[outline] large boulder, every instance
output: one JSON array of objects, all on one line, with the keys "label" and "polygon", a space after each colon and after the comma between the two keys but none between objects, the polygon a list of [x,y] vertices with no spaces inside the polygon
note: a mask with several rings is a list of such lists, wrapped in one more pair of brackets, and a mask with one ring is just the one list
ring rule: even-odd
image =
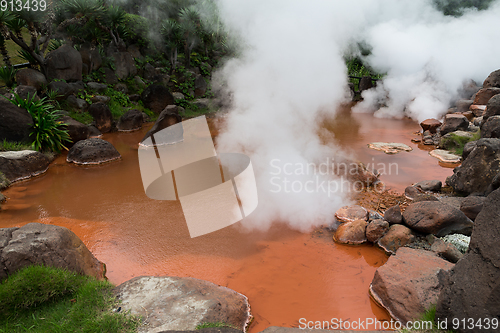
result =
[{"label": "large boulder", "polygon": [[478,140],[473,150],[468,155],[461,165],[453,170],[454,174],[446,179],[446,183],[451,186],[456,192],[460,192],[468,194],[475,193],[486,193],[493,179],[500,171],[500,139],[494,138],[486,138]]},{"label": "large boulder", "polygon": [[495,87],[500,88],[500,69],[495,71],[494,71],[491,73],[489,75],[485,80],[483,83],[483,87],[486,88]]},{"label": "large boulder", "polygon": [[[25,99],[31,98],[36,95],[37,95],[37,90],[35,87],[24,85],[18,85],[18,86],[14,88],[14,93],[18,95],[21,99]],[[38,96],[36,96],[35,99],[38,99]]]},{"label": "large boulder", "polygon": [[419,316],[431,307],[437,300],[440,292],[443,287],[443,281],[446,274],[453,266],[453,264],[439,257],[432,252],[424,250],[420,250],[403,247],[398,250],[395,255],[390,257],[387,263],[377,269],[370,286],[370,293],[377,302],[387,310],[393,318],[405,324],[409,321],[419,319]]},{"label": "large boulder", "polygon": [[376,86],[374,85],[371,77],[369,76],[362,76],[359,82],[359,92],[364,92],[362,91],[368,90]]},{"label": "large boulder", "polygon": [[[488,197],[481,211],[476,219],[468,251],[450,272],[449,277],[438,299],[436,310],[436,318],[450,322],[455,319],[460,321],[464,320],[468,323],[471,317],[475,324],[480,320],[483,326],[480,332],[498,332],[498,325],[495,329],[490,325],[489,329],[484,326],[486,321],[494,319],[498,320],[500,312],[500,244],[498,240],[500,236],[500,190],[495,190]],[[479,332],[477,325],[472,329],[466,329],[462,326],[457,331],[462,332]]]},{"label": "large boulder", "polygon": [[109,132],[113,126],[113,118],[111,112],[109,108],[106,104],[101,102],[97,102],[92,104],[89,108],[89,112],[92,116],[95,122],[95,126],[99,129],[100,132],[105,133]]},{"label": "large boulder", "polygon": [[481,138],[500,138],[500,115],[496,115],[488,118],[481,126]]},{"label": "large boulder", "polygon": [[474,221],[475,220],[477,216],[483,208],[484,203],[486,199],[486,197],[480,196],[468,196],[461,202],[460,209],[464,214],[472,220]]},{"label": "large boulder", "polygon": [[58,226],[38,223],[30,223],[18,228],[8,228],[0,229],[0,280],[29,265],[42,265],[67,269],[82,274],[92,276],[101,280],[105,279],[105,268],[104,264],[95,258],[85,245],[73,232],[66,228]]},{"label": "large boulder", "polygon": [[62,122],[67,125],[67,130],[72,142],[66,146],[70,147],[79,141],[84,140],[88,138],[90,134],[88,126],[68,116],[64,116],[60,118]]},{"label": "large boulder", "polygon": [[459,130],[464,130],[465,132],[469,126],[469,122],[467,118],[463,115],[461,114],[447,114],[445,117],[443,124],[441,127],[441,135],[445,135],[445,134]]},{"label": "large boulder", "polygon": [[197,76],[194,83],[194,96],[195,98],[199,98],[205,95],[208,86],[203,76],[201,75],[197,75]]},{"label": "large boulder", "polygon": [[82,58],[79,52],[69,44],[66,44],[49,53],[46,58],[47,64],[47,75],[49,80],[57,79],[69,81],[78,81],[82,80]]},{"label": "large boulder", "polygon": [[428,131],[432,134],[436,133],[437,130],[442,124],[439,120],[432,118],[422,121],[420,124],[424,132],[427,131]]},{"label": "large boulder", "polygon": [[143,320],[138,329],[138,333],[153,332],[160,332],[172,330],[179,331],[195,330],[198,325],[205,323],[223,322],[244,332],[251,319],[250,308],[247,297],[230,289],[216,285],[210,282],[187,277],[174,277],[140,276],[123,283],[114,289],[117,298],[121,303],[122,311],[129,311],[134,315],[142,316]]},{"label": "large boulder", "polygon": [[183,120],[182,119],[178,114],[170,113],[166,110],[164,110],[159,116],[156,121],[154,125],[152,127],[145,135],[141,141],[142,142],[152,135],[170,126],[181,122]]},{"label": "large boulder", "polygon": [[41,90],[43,86],[47,85],[47,80],[43,74],[39,71],[29,68],[24,68],[17,71],[16,76],[16,81],[18,85],[25,85],[34,87],[37,91]]},{"label": "large boulder", "polygon": [[143,120],[143,115],[141,111],[134,109],[128,111],[120,117],[120,118],[117,125],[117,129],[120,131],[133,131],[142,128]]},{"label": "large boulder", "polygon": [[483,122],[488,119],[488,118],[496,115],[500,115],[500,94],[494,96],[489,100],[487,104],[486,109],[482,115],[483,117]]},{"label": "large boulder", "polygon": [[162,85],[152,84],[143,91],[141,95],[141,99],[144,104],[144,106],[150,109],[155,113],[160,114],[164,110],[166,106],[174,104],[174,99],[172,95],[168,89]]},{"label": "large boulder", "polygon": [[67,162],[72,162],[76,164],[86,165],[87,164],[100,164],[116,160],[121,158],[121,156],[114,146],[107,141],[97,138],[90,138],[77,142],[69,151],[67,157]]},{"label": "large boulder", "polygon": [[116,52],[111,55],[114,59],[115,68],[115,73],[118,79],[125,79],[131,76],[135,76],[137,73],[137,68],[135,64],[135,61],[131,54],[127,52]]},{"label": "large boulder", "polygon": [[97,48],[91,48],[90,43],[86,43],[81,46],[80,51],[79,51],[82,58],[82,60],[83,64],[87,65],[88,73],[89,74],[96,70],[98,70],[102,65],[102,58]]},{"label": "large boulder", "polygon": [[24,150],[22,151],[14,151],[0,152],[0,172],[3,173],[7,180],[12,183],[16,181],[33,177],[43,173],[47,170],[50,163],[50,159],[40,152],[31,150]]},{"label": "large boulder", "polygon": [[475,95],[474,101],[473,104],[476,105],[486,105],[491,98],[496,95],[500,93],[500,88],[482,88],[482,89],[478,91]]},{"label": "large boulder", "polygon": [[444,203],[437,201],[423,201],[419,202],[413,203],[407,207],[403,214],[404,223],[414,230],[424,233],[433,234],[439,237],[454,233],[459,233],[469,235],[472,231],[473,223],[462,211]]},{"label": "large boulder", "polygon": [[27,142],[29,141],[29,135],[31,131],[31,127],[33,126],[33,120],[30,114],[26,110],[15,105],[8,100],[0,97],[0,141],[4,141]]}]

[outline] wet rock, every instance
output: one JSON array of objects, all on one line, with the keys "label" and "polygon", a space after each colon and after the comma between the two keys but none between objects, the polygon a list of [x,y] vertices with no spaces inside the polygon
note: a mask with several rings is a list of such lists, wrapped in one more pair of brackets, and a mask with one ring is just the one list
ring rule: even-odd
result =
[{"label": "wet rock", "polygon": [[8,100],[0,97],[0,141],[2,141],[29,142],[30,140],[29,136],[33,122],[31,115],[26,110],[15,105]]},{"label": "wet rock", "polygon": [[117,125],[117,129],[120,131],[133,131],[142,128],[143,120],[143,116],[141,111],[134,109],[128,111],[120,117],[120,118]]},{"label": "wet rock", "polygon": [[351,222],[343,223],[338,227],[333,236],[333,240],[338,243],[355,245],[365,243],[367,240],[365,232],[368,224],[366,220],[362,219],[358,219]]},{"label": "wet rock", "polygon": [[89,108],[89,112],[93,117],[95,122],[95,126],[99,129],[100,132],[105,133],[110,131],[113,125],[113,118],[110,110],[108,106],[101,102],[93,103]]},{"label": "wet rock", "polygon": [[83,64],[81,54],[69,44],[65,44],[57,49],[49,53],[46,58],[47,68],[47,75],[49,80],[58,79],[68,81],[82,81],[82,66]]},{"label": "wet rock", "polygon": [[376,243],[382,236],[386,234],[389,229],[389,224],[388,222],[383,220],[384,219],[377,219],[373,220],[367,225],[366,230],[366,238],[369,242]]},{"label": "wet rock", "polygon": [[390,224],[399,224],[403,223],[402,215],[400,206],[399,205],[395,205],[386,210],[384,214],[384,219]]},{"label": "wet rock", "polygon": [[439,237],[453,233],[461,233],[469,236],[472,231],[473,223],[462,211],[441,202],[429,201],[425,201],[421,202],[413,203],[407,207],[403,214],[403,219],[405,224],[414,230],[424,233],[433,234]]},{"label": "wet rock", "polygon": [[481,129],[481,138],[500,138],[500,115],[495,115],[497,116],[492,116],[490,117],[482,124]]},{"label": "wet rock", "polygon": [[420,125],[422,127],[423,131],[428,131],[433,134],[436,133],[437,130],[442,124],[439,120],[432,118],[428,119],[427,119],[421,122]]},{"label": "wet rock", "polygon": [[470,106],[473,104],[473,100],[459,100],[456,102],[457,112],[461,113],[469,111]]},{"label": "wet rock", "polygon": [[116,52],[110,55],[115,59],[115,73],[118,79],[125,79],[129,77],[129,76],[133,76],[137,75],[137,68],[135,64],[135,61],[129,52]]},{"label": "wet rock", "polygon": [[483,83],[483,87],[486,88],[495,87],[500,88],[500,69],[495,71],[494,71],[491,73],[489,75],[485,80]]},{"label": "wet rock", "polygon": [[470,140],[473,138],[473,133],[468,132],[459,130],[459,131],[450,132],[445,135],[441,137],[439,145],[440,148],[446,150],[455,150],[460,148],[463,144],[463,142]]},{"label": "wet rock", "polygon": [[440,192],[442,186],[442,182],[438,180],[425,180],[423,181],[418,182],[412,186],[417,187],[418,187],[424,191]]},{"label": "wet rock", "polygon": [[155,113],[160,114],[164,110],[167,105],[174,105],[174,99],[172,95],[167,88],[161,85],[153,84],[146,88],[141,95],[141,99],[146,107],[150,109]]},{"label": "wet rock", "polygon": [[385,152],[387,154],[396,154],[400,152],[401,151],[408,151],[406,152],[412,151],[412,148],[405,144],[399,143],[391,143],[379,142],[376,142],[368,144],[368,147],[372,149]]},{"label": "wet rock", "polygon": [[460,166],[453,170],[454,174],[447,178],[446,184],[451,185],[456,192],[460,192],[468,194],[475,193],[485,193],[494,178],[500,171],[500,139],[494,138],[485,138],[477,141],[476,146],[469,154]]},{"label": "wet rock", "polygon": [[[29,86],[19,85],[14,89],[14,93],[19,95],[20,98],[25,99],[31,98],[37,94],[37,91],[35,87]],[[38,100],[39,99],[37,95],[34,99]]]},{"label": "wet rock", "polygon": [[99,93],[101,93],[105,92],[108,87],[108,85],[96,82],[88,82],[87,85],[88,88],[95,91]]},{"label": "wet rock", "polygon": [[182,118],[178,115],[164,111],[162,112],[161,112],[155,123],[152,127],[145,135],[141,141],[142,142],[152,135],[168,127],[181,122]]},{"label": "wet rock", "polygon": [[453,245],[442,240],[438,238],[433,241],[433,242],[431,246],[431,251],[432,251],[452,263],[455,263],[463,257],[463,254]]},{"label": "wet rock", "polygon": [[21,151],[14,151],[0,152],[0,171],[10,183],[20,180],[30,178],[44,173],[48,168],[50,161],[48,157],[38,151],[28,150],[23,150]]},{"label": "wet rock", "polygon": [[78,142],[69,150],[66,161],[68,162],[72,162],[76,164],[99,164],[109,162],[121,158],[121,156],[112,144],[104,140],[97,138],[90,138]]},{"label": "wet rock", "polygon": [[406,198],[412,200],[417,196],[423,193],[423,192],[420,188],[412,186],[409,186],[405,188],[405,193],[404,193]]},{"label": "wet rock", "polygon": [[486,197],[478,196],[468,196],[461,202],[460,209],[464,214],[472,220],[474,221],[482,209],[484,203],[486,199]]},{"label": "wet rock", "polygon": [[403,225],[399,224],[395,224],[390,226],[389,230],[376,244],[389,254],[394,254],[399,248],[409,244],[415,241],[415,236],[412,230]]},{"label": "wet rock", "polygon": [[440,131],[441,135],[443,135],[460,130],[464,130],[463,131],[467,130],[469,123],[468,119],[463,115],[459,114],[447,114],[445,117],[443,124],[440,129],[442,129]]},{"label": "wet rock", "polygon": [[205,80],[202,75],[197,75],[197,76],[194,83],[194,88],[195,88],[194,92],[194,96],[195,98],[199,98],[205,95],[208,86]]},{"label": "wet rock", "polygon": [[[480,212],[475,221],[474,230],[472,234],[469,250],[450,272],[447,282],[439,297],[436,308],[436,318],[443,320],[448,317],[448,323],[455,318],[461,320],[471,318],[476,322],[480,319],[484,324],[485,318],[497,318],[500,311],[500,244],[498,240],[500,236],[500,225],[499,221],[500,211],[500,190],[495,190],[488,197],[484,205],[484,209]],[[483,328],[480,332],[496,332],[498,329],[487,329]],[[475,332],[478,330],[458,330],[462,332]]]},{"label": "wet rock", "polygon": [[82,274],[92,276],[103,281],[105,277],[105,265],[95,258],[85,245],[73,232],[66,228],[53,225],[49,225],[38,223],[30,223],[18,228],[14,228],[0,229],[0,280],[5,277],[14,273],[22,268],[31,265],[43,265],[67,269]]},{"label": "wet rock", "polygon": [[356,220],[363,220],[367,221],[368,219],[368,211],[363,207],[358,205],[354,205],[352,206],[345,206],[337,210],[335,214],[336,219],[340,221],[341,222],[347,223],[348,222],[352,222]]},{"label": "wet rock", "polygon": [[83,124],[68,116],[64,116],[60,118],[62,122],[67,125],[67,130],[72,142],[70,143],[66,143],[65,145],[66,147],[70,147],[77,142],[88,138],[90,133],[87,125]]},{"label": "wet rock", "polygon": [[446,163],[455,164],[460,163],[461,161],[461,156],[455,154],[449,151],[440,149],[436,149],[429,152],[429,155],[436,158],[442,162]]},{"label": "wet rock", "polygon": [[24,68],[17,71],[15,76],[16,78],[16,83],[20,85],[33,86],[38,92],[43,86],[47,85],[47,81],[44,75],[40,72],[36,70],[29,68]]},{"label": "wet rock", "polygon": [[230,289],[216,285],[210,282],[187,277],[167,277],[141,276],[125,282],[114,289],[117,298],[121,303],[122,311],[130,311],[134,315],[142,316],[143,320],[138,329],[138,333],[169,331],[167,330],[184,331],[195,330],[198,325],[205,323],[223,322],[244,331],[251,318],[249,302],[246,297]]},{"label": "wet rock", "polygon": [[72,86],[68,83],[63,81],[51,81],[48,86],[48,90],[53,91],[57,93],[56,99],[59,100],[63,100],[65,99],[72,94],[73,94],[74,90]]},{"label": "wet rock", "polygon": [[474,103],[472,104],[479,105],[487,105],[488,101],[494,96],[500,93],[500,88],[483,88],[477,92],[474,99]]},{"label": "wet rock", "polygon": [[435,254],[429,251],[406,248],[400,248],[395,255],[390,257],[387,263],[377,269],[370,286],[370,293],[378,303],[388,310],[392,317],[405,324],[409,321],[416,319],[432,305],[436,303],[439,293],[443,287],[443,283],[445,272],[449,271],[454,265],[439,257]]}]

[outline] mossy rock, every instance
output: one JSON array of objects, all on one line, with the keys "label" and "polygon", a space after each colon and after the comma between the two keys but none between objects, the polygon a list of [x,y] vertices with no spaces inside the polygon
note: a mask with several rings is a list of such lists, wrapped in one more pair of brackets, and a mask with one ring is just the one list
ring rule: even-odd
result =
[{"label": "mossy rock", "polygon": [[475,132],[455,131],[445,135],[441,137],[439,147],[443,149],[452,151],[460,156],[462,154],[464,146],[467,142],[478,140],[480,137],[480,132]]},{"label": "mossy rock", "polygon": [[[10,185],[10,183],[3,173],[1,171],[0,173],[0,190],[2,190],[6,188]],[[2,201],[0,196],[0,202]]]}]

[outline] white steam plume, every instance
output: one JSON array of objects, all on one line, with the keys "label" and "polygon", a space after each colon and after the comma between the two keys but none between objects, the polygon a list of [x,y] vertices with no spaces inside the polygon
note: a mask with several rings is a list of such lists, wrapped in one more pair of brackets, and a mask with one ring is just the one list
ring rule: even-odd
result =
[{"label": "white steam plume", "polygon": [[[367,110],[378,100],[388,96],[387,108],[378,112],[383,115],[401,116],[405,107],[412,117],[419,120],[440,114],[446,109],[464,80],[469,78],[480,80],[498,66],[495,60],[500,52],[500,44],[495,44],[500,30],[498,20],[500,7],[497,2],[489,11],[468,13],[460,18],[447,17],[433,7],[430,1],[398,0],[357,0],[353,1],[311,0],[220,0],[219,4],[222,18],[231,32],[238,35],[242,45],[241,56],[228,62],[220,72],[233,94],[233,106],[227,120],[227,129],[219,136],[217,144],[220,151],[243,152],[251,156],[257,178],[259,194],[259,207],[247,220],[246,226],[266,229],[274,220],[282,220],[301,230],[332,221],[335,210],[349,201],[339,182],[331,182],[330,192],[316,186],[331,178],[310,172],[303,174],[298,167],[311,162],[319,164],[340,154],[335,147],[322,145],[318,137],[318,116],[325,111],[333,113],[338,105],[345,100],[347,80],[343,57],[361,40],[372,47],[372,55],[365,59],[377,70],[389,73],[377,90],[365,95],[366,100],[357,110]],[[298,191],[284,189],[285,178],[290,185],[296,182]],[[288,163],[288,170],[299,174],[285,174],[283,167]],[[308,180],[313,186],[305,189]]]}]

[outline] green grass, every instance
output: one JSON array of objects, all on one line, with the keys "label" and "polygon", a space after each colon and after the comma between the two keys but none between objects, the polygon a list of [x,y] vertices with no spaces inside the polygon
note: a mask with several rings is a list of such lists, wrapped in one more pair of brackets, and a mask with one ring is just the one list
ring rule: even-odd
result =
[{"label": "green grass", "polygon": [[15,142],[11,142],[4,139],[2,143],[2,141],[0,141],[0,151],[13,151],[30,150],[32,149],[31,145],[23,143]]},{"label": "green grass", "polygon": [[93,117],[87,112],[78,112],[74,110],[70,110],[72,111],[69,111],[69,116],[74,119],[84,124],[88,124],[92,123],[93,119]]},{"label": "green grass", "polygon": [[[26,60],[19,56],[21,55],[17,52],[21,50],[21,47],[11,40],[8,40],[5,42],[7,51],[10,56],[10,60],[12,65],[26,63]],[[27,29],[23,28],[22,31],[22,35],[25,41],[30,41],[31,37]],[[5,66],[4,62],[3,61],[3,57],[0,57],[0,64],[1,66]]]},{"label": "green grass", "polygon": [[196,326],[196,330],[199,330],[204,328],[221,327],[228,327],[240,330],[239,329],[233,325],[226,323],[221,322],[217,322],[213,323],[207,322],[208,323],[203,323]]},{"label": "green grass", "polygon": [[403,329],[398,332],[405,333],[412,333],[416,332],[423,333],[453,333],[453,331],[449,330],[442,330],[437,328],[437,325],[435,321],[436,310],[436,306],[432,305],[426,312],[419,317],[418,321],[423,322],[432,322],[432,328],[430,329]]},{"label": "green grass", "polygon": [[444,137],[441,139],[440,146],[450,150],[456,154],[461,156],[463,154],[463,150],[466,143],[473,141],[479,140],[480,138],[480,133],[479,131],[475,133],[469,138],[470,137],[459,136],[452,133],[450,133],[450,137],[448,138],[444,138]]},{"label": "green grass", "polygon": [[94,277],[83,276],[65,270],[40,266],[31,266],[25,268],[3,281],[0,287],[0,297],[2,301],[0,305],[0,332],[62,332],[134,332],[140,322],[129,314],[112,312],[113,307],[117,305],[112,293],[113,286],[108,281],[97,281]]}]

